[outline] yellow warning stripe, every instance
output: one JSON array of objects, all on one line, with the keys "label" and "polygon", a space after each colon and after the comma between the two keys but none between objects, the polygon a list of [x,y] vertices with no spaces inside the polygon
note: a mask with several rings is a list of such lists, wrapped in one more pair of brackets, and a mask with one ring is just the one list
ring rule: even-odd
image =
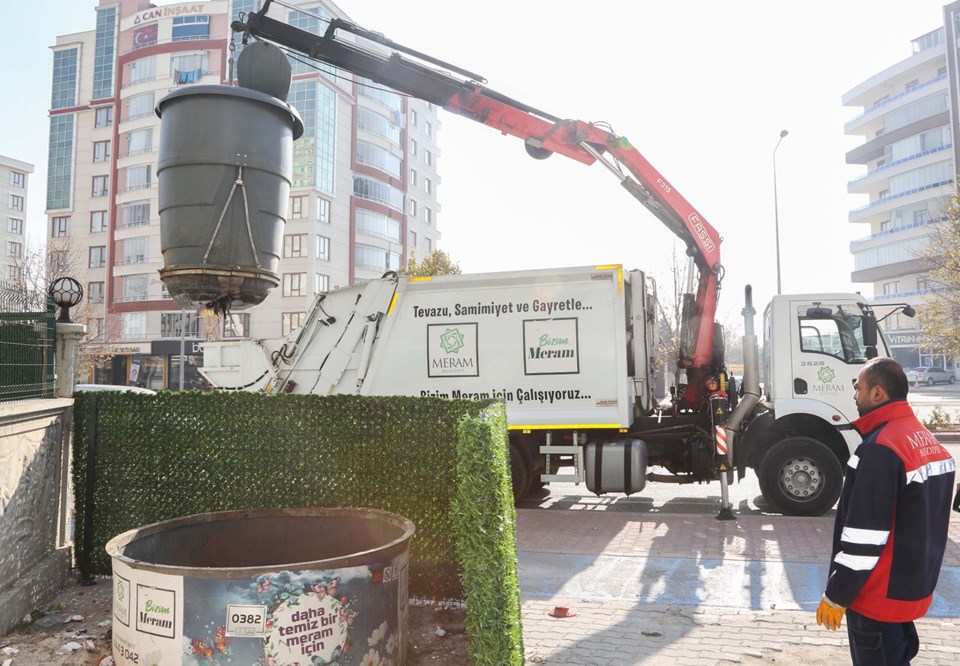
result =
[{"label": "yellow warning stripe", "polygon": [[618,264],[613,265],[601,265],[595,266],[595,270],[617,270],[618,294],[623,294],[623,272],[622,265]]},{"label": "yellow warning stripe", "polygon": [[399,292],[395,292],[392,298],[389,306],[387,314],[388,316],[392,315],[396,303],[399,297]]},{"label": "yellow warning stripe", "polygon": [[571,424],[549,425],[509,425],[507,430],[536,430],[559,429],[576,430],[589,429],[620,429],[623,427],[618,423],[612,424]]}]

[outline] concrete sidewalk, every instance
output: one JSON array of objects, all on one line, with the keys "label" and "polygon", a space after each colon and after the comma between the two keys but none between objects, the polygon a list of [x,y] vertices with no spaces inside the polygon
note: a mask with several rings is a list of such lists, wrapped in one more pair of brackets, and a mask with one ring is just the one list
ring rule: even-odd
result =
[{"label": "concrete sidewalk", "polygon": [[[624,666],[636,664],[682,664],[764,663],[816,665],[850,663],[845,629],[834,633],[816,625],[814,612],[824,585],[833,524],[833,517],[738,516],[737,521],[717,521],[712,514],[657,514],[572,510],[552,511],[522,509],[518,511],[518,546],[527,663],[588,666]],[[922,649],[914,664],[960,664],[960,520],[953,521],[941,579],[930,615],[918,623]],[[577,616],[559,619],[547,615],[556,606],[569,607]]]}]

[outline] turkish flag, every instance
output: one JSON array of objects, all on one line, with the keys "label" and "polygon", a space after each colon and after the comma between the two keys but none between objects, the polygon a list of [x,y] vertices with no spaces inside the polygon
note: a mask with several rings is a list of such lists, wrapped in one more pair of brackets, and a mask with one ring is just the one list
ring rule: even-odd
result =
[{"label": "turkish flag", "polygon": [[135,30],[133,39],[134,43],[134,48],[141,48],[154,45],[157,43],[158,33],[158,23],[154,23]]}]

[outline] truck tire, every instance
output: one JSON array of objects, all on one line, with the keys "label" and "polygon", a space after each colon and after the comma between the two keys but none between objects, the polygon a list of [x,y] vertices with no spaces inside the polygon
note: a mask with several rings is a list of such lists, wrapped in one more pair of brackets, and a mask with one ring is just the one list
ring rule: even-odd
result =
[{"label": "truck tire", "polygon": [[510,465],[514,502],[518,501],[526,495],[530,486],[530,470],[525,457],[517,445],[512,443],[509,445]]},{"label": "truck tire", "polygon": [[955,376],[951,375],[948,379],[948,384],[952,385],[956,382]]},{"label": "truck tire", "polygon": [[809,516],[820,515],[830,509],[839,499],[843,480],[843,470],[840,462],[827,446],[811,437],[793,436],[782,440],[773,445],[764,457],[758,473],[761,491],[766,500],[785,514]]}]

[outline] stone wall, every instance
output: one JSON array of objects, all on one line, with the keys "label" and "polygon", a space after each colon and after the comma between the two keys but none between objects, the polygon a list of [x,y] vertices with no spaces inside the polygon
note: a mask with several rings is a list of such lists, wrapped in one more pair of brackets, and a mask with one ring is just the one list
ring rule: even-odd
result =
[{"label": "stone wall", "polygon": [[0,403],[0,635],[8,631],[33,609],[40,608],[66,584],[71,568],[67,494],[69,475],[68,442],[73,399],[57,398]]}]

